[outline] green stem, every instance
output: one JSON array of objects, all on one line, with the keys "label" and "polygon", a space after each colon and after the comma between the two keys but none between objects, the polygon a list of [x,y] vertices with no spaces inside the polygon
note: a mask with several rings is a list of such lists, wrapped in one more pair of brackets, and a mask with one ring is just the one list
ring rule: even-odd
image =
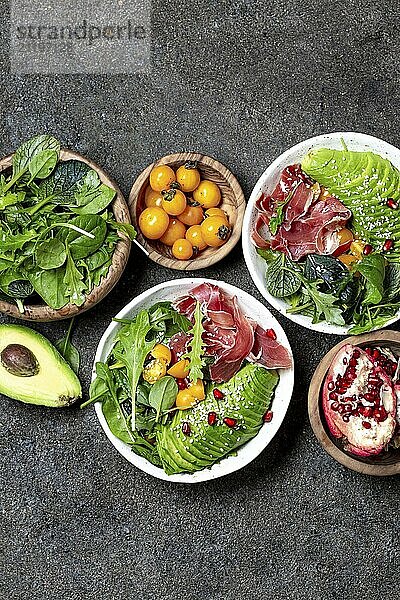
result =
[{"label": "green stem", "polygon": [[3,193],[9,190],[25,173],[28,169],[28,166],[26,166],[26,167],[17,173],[8,183],[3,189]]},{"label": "green stem", "polygon": [[298,313],[308,308],[310,308],[314,306],[314,304],[313,302],[309,302],[302,305],[295,307],[287,309],[286,313],[294,314]]},{"label": "green stem", "polygon": [[67,347],[70,340],[72,329],[75,319],[75,317],[73,317],[70,322],[69,325],[64,341],[63,348],[63,356],[65,356],[66,350]]},{"label": "green stem", "polygon": [[96,401],[103,396],[104,396],[104,392],[100,394],[98,394],[90,398],[86,401],[80,405],[80,409],[82,409]]},{"label": "green stem", "polygon": [[55,197],[53,196],[49,196],[40,201],[33,206],[29,208],[25,209],[24,213],[25,212],[30,215],[33,215],[37,212],[44,206],[49,203]]}]

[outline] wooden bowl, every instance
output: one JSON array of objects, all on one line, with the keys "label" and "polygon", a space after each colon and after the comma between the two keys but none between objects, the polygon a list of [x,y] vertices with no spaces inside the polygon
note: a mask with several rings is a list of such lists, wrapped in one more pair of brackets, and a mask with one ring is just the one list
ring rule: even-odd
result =
[{"label": "wooden bowl", "polygon": [[321,404],[321,394],[326,375],[335,356],[342,346],[348,343],[362,347],[367,346],[384,345],[393,349],[398,353],[400,352],[400,332],[388,330],[380,331],[346,338],[330,350],[324,357],[316,369],[310,384],[308,399],[308,407],[309,417],[313,431],[322,447],[336,460],[346,467],[363,474],[381,476],[400,474],[400,449],[391,449],[375,457],[365,458],[357,457],[345,451],[340,440],[332,437],[326,424]]},{"label": "wooden bowl", "polygon": [[[234,247],[240,239],[242,224],[245,208],[245,200],[243,192],[235,176],[220,162],[208,156],[193,152],[187,152],[168,155],[153,163],[143,170],[134,183],[130,193],[128,202],[133,224],[137,232],[137,240],[152,260],[160,265],[177,270],[195,270],[208,267],[224,258]],[[144,198],[146,188],[149,184],[149,176],[152,169],[158,165],[166,164],[175,169],[189,161],[198,163],[198,168],[201,174],[202,179],[207,179],[216,183],[221,190],[222,198],[221,208],[227,213],[232,230],[229,240],[219,248],[207,248],[198,254],[198,256],[186,261],[174,258],[170,248],[157,240],[149,240],[142,235],[138,226],[139,215],[145,209]]]},{"label": "wooden bowl", "polygon": [[[47,322],[70,318],[92,308],[108,294],[120,279],[128,260],[131,246],[131,242],[126,235],[119,232],[120,239],[116,245],[111,266],[106,277],[101,282],[99,286],[94,288],[87,297],[83,305],[79,307],[69,303],[59,310],[52,309],[42,301],[35,304],[25,304],[25,311],[22,315],[15,304],[0,300],[0,313],[4,313],[12,317],[29,321]],[[131,223],[129,210],[125,200],[118,186],[96,163],[74,151],[62,149],[60,153],[60,161],[75,159],[84,162],[97,172],[102,182],[115,190],[116,194],[111,206],[115,219],[120,222]],[[13,153],[0,160],[0,173],[11,166]]]}]

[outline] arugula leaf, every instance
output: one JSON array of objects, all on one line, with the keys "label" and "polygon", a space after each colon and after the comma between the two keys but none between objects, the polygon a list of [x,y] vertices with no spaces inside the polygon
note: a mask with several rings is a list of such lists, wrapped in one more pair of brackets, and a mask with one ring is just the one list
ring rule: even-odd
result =
[{"label": "arugula leaf", "polygon": [[195,382],[199,379],[203,379],[203,373],[202,369],[205,365],[204,360],[204,347],[205,345],[202,338],[202,334],[204,333],[204,328],[202,322],[204,315],[202,314],[200,302],[197,301],[194,313],[194,324],[192,328],[188,333],[193,336],[188,345],[190,349],[182,358],[185,358],[189,360],[189,378],[191,382]]},{"label": "arugula leaf", "polygon": [[316,309],[314,323],[318,321],[322,314],[328,323],[338,325],[346,325],[340,308],[335,304],[337,301],[337,297],[329,293],[323,293],[318,288],[318,282],[307,282],[305,285],[307,290],[315,305]]},{"label": "arugula leaf", "polygon": [[65,288],[67,296],[74,305],[81,306],[85,300],[84,290],[85,291],[87,286],[83,280],[83,276],[76,266],[70,252],[69,247],[66,249],[67,259],[64,280]]},{"label": "arugula leaf", "polygon": [[142,310],[138,314],[133,322],[121,328],[117,336],[118,343],[114,349],[114,355],[117,360],[123,363],[128,372],[131,389],[132,409],[131,427],[134,432],[135,429],[135,415],[136,405],[135,401],[138,382],[142,372],[145,360],[148,354],[153,348],[156,342],[155,339],[148,341],[146,338],[152,328],[147,310]]},{"label": "arugula leaf", "polygon": [[355,269],[362,275],[365,280],[365,290],[364,303],[370,305],[379,304],[382,299],[384,290],[385,268],[385,258],[380,254],[374,253],[363,257],[361,261],[357,262]]},{"label": "arugula leaf", "polygon": [[23,201],[25,197],[26,193],[22,191],[16,192],[18,193],[9,192],[2,196],[0,196],[0,211],[3,211],[6,207],[17,204]]},{"label": "arugula leaf", "polygon": [[36,232],[32,230],[24,233],[10,234],[2,233],[0,229],[0,247],[3,252],[6,251],[21,249],[25,243],[37,237]]},{"label": "arugula leaf", "polygon": [[[270,294],[278,298],[285,298],[297,292],[301,286],[301,282],[294,272],[297,268],[291,260],[282,253],[280,253],[268,266],[266,274],[266,287]],[[292,268],[289,271],[287,267]]]},{"label": "arugula leaf", "polygon": [[69,364],[76,374],[78,374],[80,363],[80,356],[79,352],[76,347],[72,344],[71,340],[71,336],[72,330],[74,324],[75,318],[72,318],[69,325],[66,335],[55,343],[55,346],[61,355]]}]

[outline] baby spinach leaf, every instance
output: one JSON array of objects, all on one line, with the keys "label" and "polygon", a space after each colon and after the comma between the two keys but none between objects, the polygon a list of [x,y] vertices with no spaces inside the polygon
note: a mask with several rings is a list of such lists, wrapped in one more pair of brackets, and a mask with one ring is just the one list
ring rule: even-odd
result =
[{"label": "baby spinach leaf", "polygon": [[363,259],[356,264],[356,270],[362,275],[365,280],[365,290],[364,303],[368,305],[379,304],[382,300],[384,288],[385,268],[385,258],[380,254],[374,253],[363,257]]},{"label": "baby spinach leaf", "polygon": [[322,280],[328,289],[338,289],[342,281],[349,276],[349,271],[341,261],[333,257],[324,255],[311,254],[306,257],[304,269],[304,276],[310,281]]},{"label": "baby spinach leaf", "polygon": [[103,244],[107,231],[107,226],[105,221],[98,215],[80,215],[69,221],[69,225],[73,225],[92,235],[92,239],[76,231],[64,229],[60,230],[57,234],[57,238],[66,243],[70,251],[72,258],[78,260],[86,257],[95,252]]},{"label": "baby spinach leaf", "polygon": [[174,405],[178,392],[178,386],[174,378],[167,375],[157,380],[151,387],[148,399],[149,405],[156,410],[156,421],[158,421],[160,414],[169,409]]},{"label": "baby spinach leaf", "polygon": [[62,241],[56,238],[51,238],[39,244],[36,250],[35,256],[37,265],[42,269],[52,269],[60,267],[65,263],[67,255],[65,247]]},{"label": "baby spinach leaf", "polygon": [[393,300],[400,297],[400,263],[390,263],[386,266],[385,273],[385,277],[383,286],[384,290],[384,295],[387,300]]},{"label": "baby spinach leaf", "polygon": [[105,210],[115,196],[116,191],[102,183],[96,171],[90,170],[86,175],[83,181],[78,183],[78,188],[74,195],[76,206],[70,208],[77,214],[96,214]]},{"label": "baby spinach leaf", "polygon": [[270,294],[278,298],[284,298],[290,296],[298,291],[301,286],[301,282],[292,271],[290,271],[285,268],[289,266],[294,269],[298,268],[281,252],[268,266],[266,274],[266,287]]},{"label": "baby spinach leaf", "polygon": [[36,231],[32,230],[26,231],[25,233],[9,234],[0,231],[0,247],[2,251],[5,251],[21,249],[25,243],[37,237]]},{"label": "baby spinach leaf", "polygon": [[64,282],[65,270],[64,266],[57,269],[45,270],[38,271],[35,267],[27,271],[28,278],[35,290],[50,307],[54,309],[59,309],[66,305],[68,302],[66,287]]},{"label": "baby spinach leaf", "polygon": [[28,165],[28,169],[31,176],[31,180],[32,182],[35,178],[40,179],[44,179],[48,177],[56,166],[58,159],[58,152],[54,150],[44,150],[32,158]]},{"label": "baby spinach leaf", "polygon": [[43,152],[48,150],[55,151],[58,157],[60,150],[60,144],[58,140],[51,135],[43,134],[30,139],[20,145],[14,154],[12,163],[13,167],[13,179],[20,172],[27,168],[29,164],[35,157]]}]

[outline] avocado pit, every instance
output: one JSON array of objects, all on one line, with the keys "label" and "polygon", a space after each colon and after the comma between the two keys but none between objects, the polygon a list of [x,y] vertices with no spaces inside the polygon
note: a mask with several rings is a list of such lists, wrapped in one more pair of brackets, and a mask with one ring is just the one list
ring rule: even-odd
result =
[{"label": "avocado pit", "polygon": [[12,375],[19,377],[31,377],[37,375],[41,369],[35,356],[30,349],[20,344],[10,344],[4,348],[0,354],[0,360],[3,367]]}]

